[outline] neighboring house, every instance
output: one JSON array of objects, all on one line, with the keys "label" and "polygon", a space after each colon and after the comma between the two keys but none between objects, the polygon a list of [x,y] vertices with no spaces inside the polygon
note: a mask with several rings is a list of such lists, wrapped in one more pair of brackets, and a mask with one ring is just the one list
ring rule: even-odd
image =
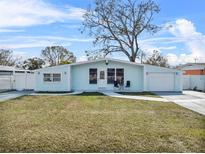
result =
[{"label": "neighboring house", "polygon": [[106,90],[111,91],[182,91],[182,82],[181,77],[182,75],[180,70],[166,68],[149,65],[130,62],[120,60],[110,59],[99,59],[99,60],[80,62],[66,65],[62,65],[51,67],[44,68],[36,70],[35,71],[36,84],[35,91],[102,91]]},{"label": "neighboring house", "polygon": [[183,72],[183,89],[189,89],[205,91],[205,63],[190,63],[180,66],[180,68]]},{"label": "neighboring house", "polygon": [[32,71],[20,69],[14,67],[6,66],[0,66],[0,90],[33,90],[35,86],[34,72]]}]

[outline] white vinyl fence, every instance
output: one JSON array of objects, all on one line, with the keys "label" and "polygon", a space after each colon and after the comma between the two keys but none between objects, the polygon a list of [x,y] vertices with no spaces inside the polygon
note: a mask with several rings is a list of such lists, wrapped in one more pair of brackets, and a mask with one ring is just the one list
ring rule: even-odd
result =
[{"label": "white vinyl fence", "polygon": [[9,90],[13,89],[13,76],[9,75],[1,75],[0,78],[0,90]]},{"label": "white vinyl fence", "polygon": [[205,75],[183,75],[183,89],[187,90],[188,89],[192,89],[197,88],[195,89],[200,90],[205,91]]},{"label": "white vinyl fence", "polygon": [[34,74],[28,73],[16,73],[14,76],[15,82],[14,80],[15,84],[15,89],[18,90],[33,90],[35,86],[35,83]]},{"label": "white vinyl fence", "polygon": [[18,91],[25,90],[33,90],[35,85],[35,77],[33,73],[14,73],[14,75],[0,75],[0,91],[3,90],[20,90]]}]

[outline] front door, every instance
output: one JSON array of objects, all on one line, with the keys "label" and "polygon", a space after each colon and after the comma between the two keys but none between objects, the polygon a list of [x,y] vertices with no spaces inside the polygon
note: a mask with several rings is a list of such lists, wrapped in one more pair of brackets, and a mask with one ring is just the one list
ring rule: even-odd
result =
[{"label": "front door", "polygon": [[99,85],[99,89],[101,90],[105,90],[106,88],[106,84],[107,86],[106,81],[106,73],[105,75],[106,71],[104,70],[99,70],[99,74],[98,72],[99,76],[99,79],[98,77],[99,81],[98,83]]}]

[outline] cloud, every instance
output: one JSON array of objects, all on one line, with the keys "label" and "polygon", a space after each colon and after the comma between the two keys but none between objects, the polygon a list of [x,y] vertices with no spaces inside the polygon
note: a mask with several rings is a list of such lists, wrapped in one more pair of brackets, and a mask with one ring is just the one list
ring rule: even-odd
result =
[{"label": "cloud", "polygon": [[197,59],[197,62],[204,62],[205,60],[205,35],[199,32],[198,33],[195,26],[191,21],[184,19],[177,19],[175,23],[174,22],[170,28],[169,27],[169,32],[179,40],[183,40],[183,42],[187,48],[189,52],[189,54],[181,54],[178,56],[170,53],[166,56],[168,56],[168,59],[171,63],[176,64],[182,63],[193,62]]},{"label": "cloud", "polygon": [[52,41],[42,40],[37,40],[39,41],[35,41],[29,42],[30,41],[19,43],[14,43],[6,44],[2,44],[1,43],[0,48],[9,49],[17,49],[32,48],[36,48],[49,46],[58,45],[66,46],[70,46],[70,43],[57,43]]},{"label": "cloud", "polygon": [[178,48],[175,46],[164,46],[156,45],[158,44],[153,41],[144,43],[146,42],[143,41],[141,42],[140,43],[140,47],[143,51],[144,52],[149,55],[150,54],[152,54],[154,50],[156,50],[160,52],[167,50],[173,50]]},{"label": "cloud", "polygon": [[157,49],[162,50],[172,50],[178,48],[175,46],[163,46],[165,47],[160,47]]},{"label": "cloud", "polygon": [[24,30],[20,29],[0,29],[0,33],[4,33],[17,32],[24,32]]},{"label": "cloud", "polygon": [[86,61],[88,60],[87,56],[83,55],[79,57],[77,57],[77,62],[81,62]]},{"label": "cloud", "polygon": [[36,25],[44,24],[48,24],[58,22],[63,22],[67,20],[82,20],[82,15],[84,14],[85,10],[80,8],[76,8],[71,6],[66,6],[66,8],[60,9],[42,0],[1,0],[0,3],[0,11],[1,9],[0,18],[0,28],[15,27],[20,27]]},{"label": "cloud", "polygon": [[[181,38],[171,37],[152,37],[154,38],[145,39],[138,41],[142,44],[146,43],[144,44],[148,43],[149,44],[154,44],[158,43],[165,44],[180,43],[183,43],[185,40]],[[166,33],[171,33],[168,31],[166,31]]]},{"label": "cloud", "polygon": [[93,39],[81,38],[70,38],[58,36],[13,36],[12,38],[8,37],[9,38],[0,38],[0,48],[11,49],[15,49],[32,48],[43,47],[55,45],[69,46],[74,42],[89,42],[93,41]]},{"label": "cloud", "polygon": [[183,54],[177,55],[172,53],[168,53],[167,56],[168,60],[171,65],[183,64],[193,62],[195,62],[195,56],[194,58],[192,54],[188,54],[187,56],[187,54]]},{"label": "cloud", "polygon": [[30,58],[30,57],[27,52],[19,51],[13,51],[13,56],[18,59],[22,60],[26,60],[26,59]]},{"label": "cloud", "polygon": [[164,34],[169,35],[171,34],[173,36],[156,37],[140,40],[140,46],[142,50],[149,55],[152,54],[152,50],[157,50],[161,52],[164,56],[167,56],[168,60],[171,65],[175,65],[188,63],[197,61],[198,62],[204,62],[205,60],[205,35],[197,31],[197,30],[194,24],[190,21],[186,19],[177,19],[176,21],[167,23],[165,25],[166,28],[163,31]]}]

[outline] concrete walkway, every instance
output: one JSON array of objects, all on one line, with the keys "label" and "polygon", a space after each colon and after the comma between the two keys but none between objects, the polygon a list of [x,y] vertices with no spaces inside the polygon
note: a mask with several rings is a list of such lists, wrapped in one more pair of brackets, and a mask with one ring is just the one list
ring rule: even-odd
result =
[{"label": "concrete walkway", "polygon": [[103,94],[111,97],[122,98],[128,99],[141,100],[153,101],[168,102],[168,100],[163,98],[148,97],[144,96],[136,96],[124,95],[113,92],[102,92]]},{"label": "concrete walkway", "polygon": [[157,92],[156,94],[160,95],[160,96],[173,102],[179,105],[189,109],[193,111],[197,112],[203,115],[205,115],[205,93],[192,91],[183,91],[183,93],[163,92]]},{"label": "concrete walkway", "polygon": [[28,95],[32,92],[28,91],[10,91],[12,92],[8,92],[0,93],[0,102],[6,101],[12,99],[26,95]]}]

